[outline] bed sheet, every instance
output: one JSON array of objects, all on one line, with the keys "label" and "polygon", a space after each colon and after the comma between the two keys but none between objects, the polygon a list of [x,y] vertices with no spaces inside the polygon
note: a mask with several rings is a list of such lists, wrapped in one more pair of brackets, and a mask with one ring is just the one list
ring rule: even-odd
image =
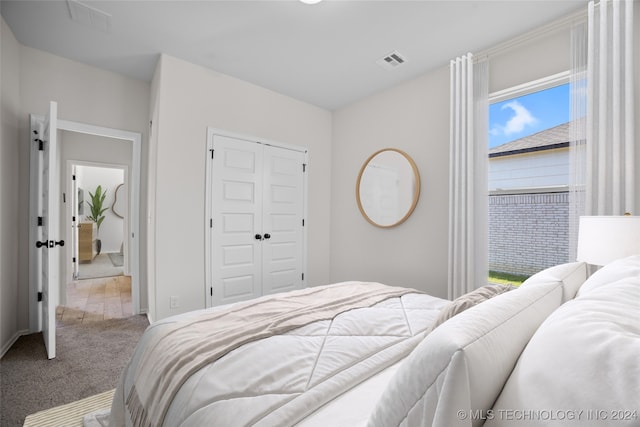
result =
[{"label": "bed sheet", "polygon": [[377,402],[393,376],[404,359],[392,365],[338,397],[323,406],[295,426],[298,427],[324,427],[328,426],[337,427],[365,427],[369,418]]}]

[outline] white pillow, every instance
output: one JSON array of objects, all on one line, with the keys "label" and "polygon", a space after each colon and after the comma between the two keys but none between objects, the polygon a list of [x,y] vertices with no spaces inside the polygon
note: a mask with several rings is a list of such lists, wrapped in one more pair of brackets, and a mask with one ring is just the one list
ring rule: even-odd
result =
[{"label": "white pillow", "polygon": [[640,276],[624,279],[580,295],[560,307],[546,319],[536,332],[525,349],[492,410],[492,419],[486,422],[485,427],[503,426],[507,427],[544,425],[586,427],[615,426],[639,426],[640,419],[640,322]]},{"label": "white pillow", "polygon": [[472,416],[472,411],[486,411],[492,407],[524,347],[543,320],[561,304],[562,288],[559,281],[545,284],[541,283],[501,294],[469,309],[448,320],[430,333],[403,362],[377,404],[369,421],[369,427],[416,426],[450,427],[455,426],[480,426],[484,420]]},{"label": "white pillow", "polygon": [[539,283],[560,282],[563,288],[563,302],[573,299],[580,288],[587,278],[587,267],[585,262],[573,262],[558,265],[548,268],[537,273],[530,277],[521,284],[520,287],[525,287],[534,285]]},{"label": "white pillow", "polygon": [[601,286],[616,282],[621,279],[629,277],[640,277],[640,255],[634,255],[614,261],[604,266],[591,275],[585,282],[580,289],[578,294],[581,295]]}]

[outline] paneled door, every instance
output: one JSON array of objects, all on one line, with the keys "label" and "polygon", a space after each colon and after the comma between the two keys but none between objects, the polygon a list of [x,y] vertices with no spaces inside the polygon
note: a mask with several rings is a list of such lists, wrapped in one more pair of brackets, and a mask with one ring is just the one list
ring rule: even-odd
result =
[{"label": "paneled door", "polygon": [[59,198],[59,178],[56,159],[57,147],[57,102],[51,102],[48,114],[44,122],[38,124],[38,130],[34,132],[34,139],[39,147],[39,152],[37,166],[37,174],[39,178],[37,183],[38,205],[38,226],[37,241],[31,243],[36,245],[38,251],[37,260],[39,267],[38,287],[42,303],[41,309],[42,331],[48,358],[52,359],[56,357],[56,309],[59,293],[59,265],[60,247],[64,245],[64,240],[59,240],[59,218],[57,202]]},{"label": "paneled door", "polygon": [[263,229],[262,284],[263,294],[269,294],[301,288],[303,240],[303,205],[304,199],[303,176],[304,153],[270,146],[264,146],[263,157],[264,161],[263,186],[262,231]]},{"label": "paneled door", "polygon": [[210,151],[211,158],[209,178],[210,198],[210,251],[210,295],[211,306],[240,301],[271,293],[303,288],[304,235],[303,230],[305,152],[283,148],[234,137],[216,134],[211,136]]}]

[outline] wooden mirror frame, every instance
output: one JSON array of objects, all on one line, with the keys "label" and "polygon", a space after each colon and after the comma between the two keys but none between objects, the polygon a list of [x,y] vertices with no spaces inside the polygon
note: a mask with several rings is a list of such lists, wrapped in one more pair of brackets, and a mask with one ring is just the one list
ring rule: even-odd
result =
[{"label": "wooden mirror frame", "polygon": [[[384,228],[389,228],[397,226],[406,221],[413,212],[417,204],[419,197],[421,184],[418,169],[413,159],[405,152],[399,149],[393,148],[383,148],[385,149],[378,150],[366,159],[359,172],[356,184],[356,198],[358,207],[363,217],[371,224],[377,227]],[[412,201],[411,205],[403,217],[391,224],[380,224],[371,219],[363,207],[360,195],[360,187],[363,175],[370,162],[378,155],[388,151],[395,152],[403,156],[407,161],[411,167],[415,184],[413,192]]]}]

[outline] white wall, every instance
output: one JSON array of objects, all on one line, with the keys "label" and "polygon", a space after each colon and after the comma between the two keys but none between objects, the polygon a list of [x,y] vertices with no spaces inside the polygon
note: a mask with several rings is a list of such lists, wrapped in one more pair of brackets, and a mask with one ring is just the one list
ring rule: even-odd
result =
[{"label": "white wall", "polygon": [[[23,166],[17,162],[20,142],[19,123],[20,111],[19,70],[20,47],[4,20],[0,17],[0,97],[1,101],[0,110],[0,271],[0,358],[18,336],[19,330],[28,328],[28,324],[20,323],[19,319],[21,312],[19,304],[20,298],[20,283],[25,283],[18,268],[18,255],[16,248],[20,238],[25,238],[18,231],[19,218],[24,216],[25,211],[21,209],[19,193],[20,189],[16,184],[20,178]],[[28,293],[28,279],[26,289]]]},{"label": "white wall", "polygon": [[[332,172],[332,214],[331,251],[332,281],[353,280],[373,280],[395,285],[415,287],[437,296],[447,297],[448,234],[449,126],[449,69],[445,66],[416,79],[375,95],[334,112]],[[355,199],[355,184],[362,162],[375,151],[386,147],[400,148],[413,157],[420,172],[422,184],[420,199],[415,211],[408,221],[395,228],[381,229],[370,225],[360,216]],[[509,50],[494,54],[490,59],[490,92],[500,90],[567,70],[569,66],[569,30],[565,29],[537,38]]]},{"label": "white wall", "polygon": [[[375,281],[393,285],[414,287],[442,297],[446,297],[446,285],[448,189],[448,89],[449,71],[443,68],[334,112],[332,171],[331,255],[332,281],[356,280]],[[361,215],[357,207],[355,188],[358,173],[366,159],[377,150],[388,147],[401,149],[414,159],[421,177],[421,195],[412,216],[404,223],[394,228],[382,229],[369,224]]]},{"label": "white wall", "polygon": [[[146,195],[147,136],[148,120],[149,84],[108,71],[103,70],[24,46],[19,46],[20,53],[19,60],[20,78],[19,83],[21,107],[18,121],[20,132],[19,152],[17,158],[20,173],[18,183],[19,198],[18,207],[20,212],[28,212],[29,172],[29,154],[27,142],[29,138],[29,113],[45,115],[50,100],[58,101],[58,115],[60,119],[140,133],[142,134],[142,167],[141,198],[145,201]],[[28,233],[28,215],[24,214],[19,217],[18,262],[19,266],[18,329],[26,329],[29,325],[29,318]],[[141,259],[146,259],[146,206],[141,203],[140,224]],[[141,293],[140,297],[142,310],[147,307],[146,288],[146,270],[143,262],[140,273]]]},{"label": "white wall", "polygon": [[[151,95],[154,100],[154,114],[159,114],[151,130],[157,140],[155,165],[151,165],[154,175],[155,186],[151,225],[155,231],[155,289],[156,317],[160,319],[170,314],[205,307],[205,280],[204,237],[206,229],[204,198],[205,183],[206,135],[208,126],[244,135],[249,135],[308,148],[310,153],[308,208],[309,263],[305,276],[311,286],[329,283],[330,277],[329,252],[330,239],[329,235],[331,152],[331,113],[322,109],[243,81],[223,75],[163,54],[157,74],[157,90]],[[178,296],[181,306],[172,312],[169,308],[170,296]]]},{"label": "white wall", "polygon": [[151,83],[149,108],[150,106],[149,116],[150,128],[148,158],[148,177],[147,181],[148,185],[146,199],[141,199],[141,202],[146,202],[148,215],[147,252],[146,266],[148,283],[150,284],[147,289],[149,305],[148,306],[148,316],[152,322],[157,319],[156,306],[156,275],[156,208],[157,170],[156,166],[157,162],[158,134],[160,91],[160,83],[162,72],[162,62],[160,61],[156,68]]}]

